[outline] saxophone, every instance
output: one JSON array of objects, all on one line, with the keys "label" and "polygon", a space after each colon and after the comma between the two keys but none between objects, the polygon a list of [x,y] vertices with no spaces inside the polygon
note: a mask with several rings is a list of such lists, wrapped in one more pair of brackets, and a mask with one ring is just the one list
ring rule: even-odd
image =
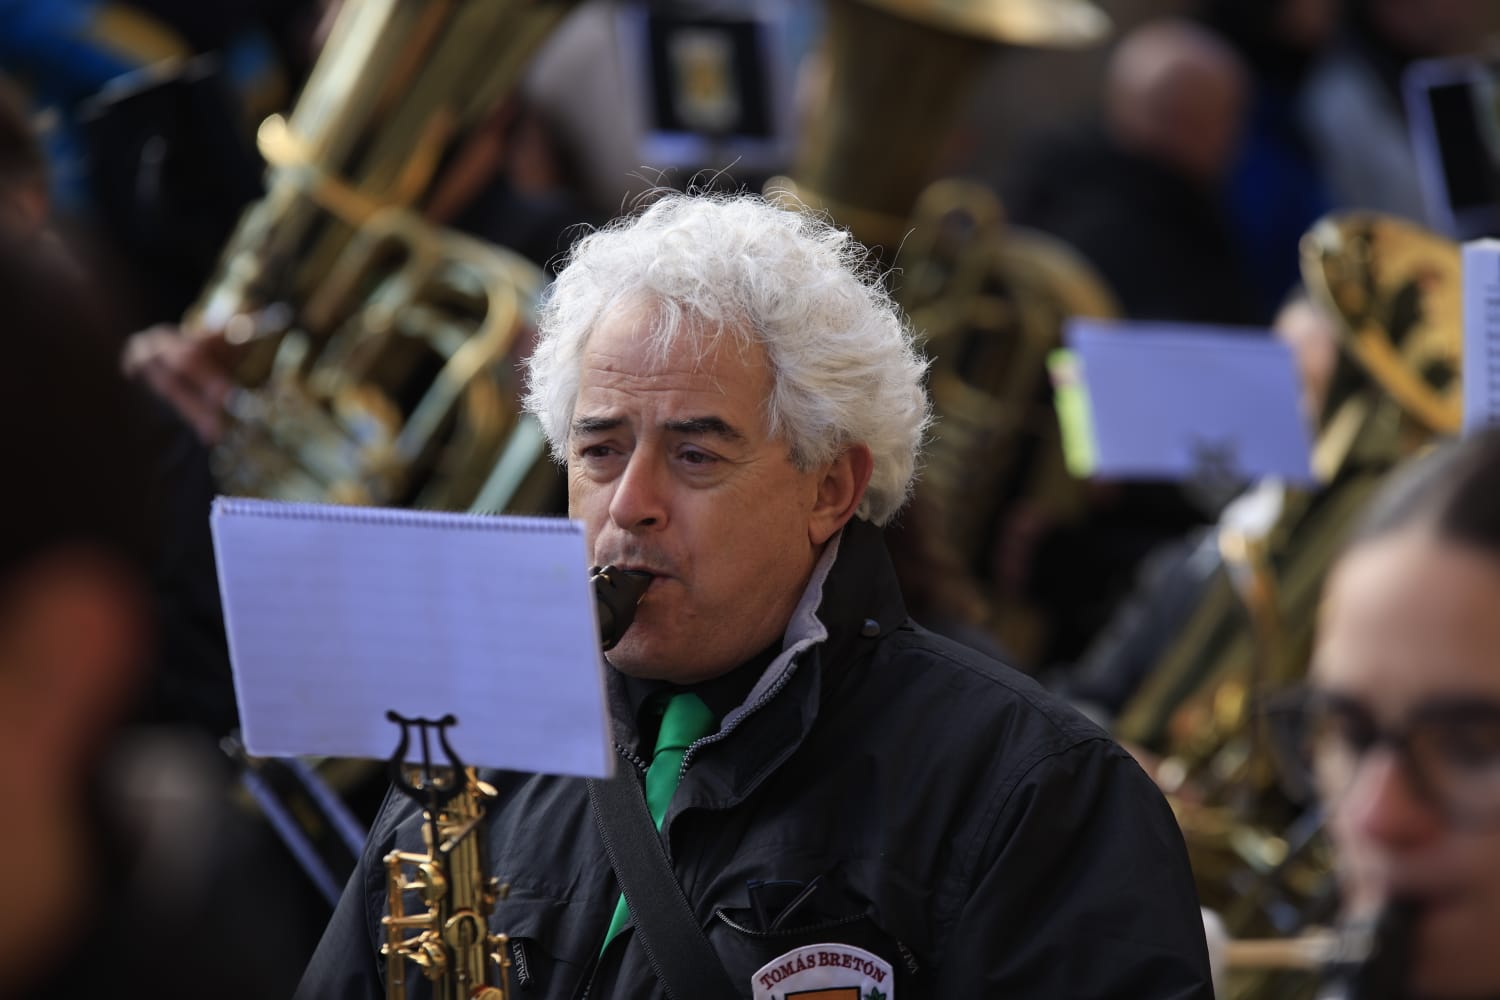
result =
[{"label": "saxophone", "polygon": [[1397,899],[1390,902],[1373,918],[1351,923],[1342,929],[1338,939],[1339,945],[1324,969],[1324,983],[1317,1000],[1403,1000],[1409,996],[1413,956],[1412,951],[1420,908],[1415,902]]},{"label": "saxophone", "polygon": [[[388,914],[383,918],[387,1000],[407,1000],[411,966],[431,983],[435,1000],[506,1000],[512,995],[509,984],[510,961],[507,935],[489,931],[488,922],[497,901],[504,898],[509,888],[488,874],[479,833],[487,806],[498,796],[494,788],[479,778],[476,769],[464,765],[447,740],[446,729],[457,722],[451,714],[439,720],[407,719],[390,712],[389,718],[402,726],[400,742],[391,759],[393,784],[423,806],[423,852],[393,851],[385,856]],[[609,566],[591,570],[602,650],[611,649],[629,627],[652,576]],[[413,726],[421,733],[421,763],[405,764]],[[446,764],[434,764],[429,737],[435,729]],[[419,906],[408,912],[407,895],[415,894]]]}]

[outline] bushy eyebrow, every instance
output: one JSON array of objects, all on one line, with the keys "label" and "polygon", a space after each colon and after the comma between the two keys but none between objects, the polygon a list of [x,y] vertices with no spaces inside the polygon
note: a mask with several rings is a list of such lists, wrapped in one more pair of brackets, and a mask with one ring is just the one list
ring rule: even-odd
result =
[{"label": "bushy eyebrow", "polygon": [[615,417],[581,417],[574,420],[570,429],[571,435],[583,435],[601,433],[616,429],[623,425],[623,419]]},{"label": "bushy eyebrow", "polygon": [[710,436],[741,444],[747,440],[744,434],[721,418],[713,416],[707,416],[667,422],[664,427],[670,432],[694,436]]},{"label": "bushy eyebrow", "polygon": [[[708,436],[743,444],[747,439],[743,433],[721,418],[714,416],[706,416],[666,422],[664,426],[668,432],[692,436]],[[571,435],[582,436],[610,432],[624,425],[624,420],[617,417],[602,417],[581,417],[574,420],[571,426]]]}]

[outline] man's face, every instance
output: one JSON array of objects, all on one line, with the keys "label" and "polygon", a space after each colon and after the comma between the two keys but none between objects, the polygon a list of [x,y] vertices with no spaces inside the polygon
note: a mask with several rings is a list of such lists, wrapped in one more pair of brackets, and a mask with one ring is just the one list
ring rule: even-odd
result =
[{"label": "man's face", "polygon": [[[1357,703],[1385,730],[1399,729],[1419,706],[1443,702],[1500,701],[1500,569],[1491,558],[1412,530],[1360,545],[1342,560],[1328,583],[1314,665],[1314,681],[1319,688]],[[1422,908],[1417,929],[1413,985],[1422,996],[1489,996],[1500,992],[1500,950],[1494,947],[1495,928],[1500,927],[1500,831],[1495,824],[1473,827],[1451,821],[1420,793],[1406,767],[1388,746],[1378,744],[1365,754],[1349,786],[1327,806],[1347,911],[1365,915],[1394,895],[1414,897]],[[1477,772],[1496,753],[1489,741],[1467,740],[1454,746],[1457,771]]]},{"label": "man's face", "polygon": [[619,310],[604,319],[591,336],[582,358],[580,385],[568,442],[569,511],[584,522],[593,562],[654,573],[633,624],[608,657],[625,674],[689,683],[725,673],[780,637],[808,579],[820,547],[834,531],[815,511],[825,470],[798,471],[791,463],[787,443],[767,436],[764,404],[773,383],[762,349],[722,340],[700,359],[697,344],[682,342],[659,364],[648,359],[644,346],[651,314],[640,308]]}]

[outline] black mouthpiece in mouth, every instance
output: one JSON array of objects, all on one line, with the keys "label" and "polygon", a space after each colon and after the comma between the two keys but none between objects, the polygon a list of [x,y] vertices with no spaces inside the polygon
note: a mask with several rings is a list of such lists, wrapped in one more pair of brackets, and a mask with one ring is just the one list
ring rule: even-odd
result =
[{"label": "black mouthpiece in mouth", "polygon": [[622,570],[612,566],[592,568],[591,572],[596,596],[602,650],[607,651],[614,647],[633,621],[639,603],[654,576],[647,572],[635,570]]}]

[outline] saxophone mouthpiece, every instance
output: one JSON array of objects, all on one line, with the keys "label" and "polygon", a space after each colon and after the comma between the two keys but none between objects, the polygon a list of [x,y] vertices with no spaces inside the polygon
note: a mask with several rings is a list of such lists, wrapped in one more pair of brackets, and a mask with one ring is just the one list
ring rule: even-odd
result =
[{"label": "saxophone mouthpiece", "polygon": [[632,623],[639,603],[653,579],[652,574],[643,571],[623,570],[613,566],[591,568],[591,579],[594,586],[597,603],[601,645],[603,652],[612,649]]}]

